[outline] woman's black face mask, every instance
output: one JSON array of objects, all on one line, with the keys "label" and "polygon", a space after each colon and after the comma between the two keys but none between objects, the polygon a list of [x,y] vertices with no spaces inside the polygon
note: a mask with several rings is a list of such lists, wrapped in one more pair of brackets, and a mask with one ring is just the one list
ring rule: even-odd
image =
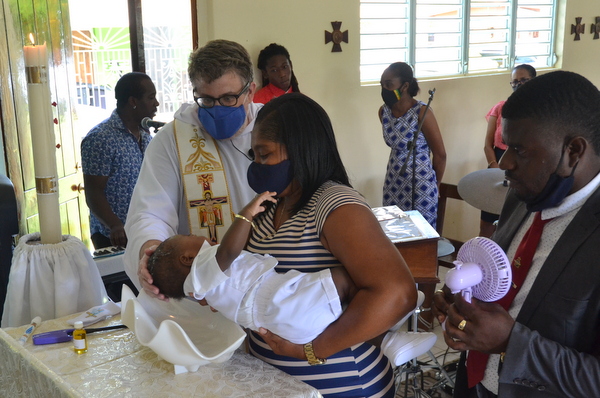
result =
[{"label": "woman's black face mask", "polygon": [[288,159],[274,165],[268,165],[252,162],[248,168],[247,177],[250,186],[256,193],[262,193],[267,191],[271,192],[275,192],[279,195],[293,180],[293,173],[290,160]]},{"label": "woman's black face mask", "polygon": [[392,108],[395,103],[401,99],[401,93],[399,89],[393,90],[389,90],[382,87],[381,94],[382,98],[384,102],[388,107]]}]

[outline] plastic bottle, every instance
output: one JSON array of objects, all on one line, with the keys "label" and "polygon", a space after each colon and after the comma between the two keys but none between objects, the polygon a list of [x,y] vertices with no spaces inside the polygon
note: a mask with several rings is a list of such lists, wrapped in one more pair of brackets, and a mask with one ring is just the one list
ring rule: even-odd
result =
[{"label": "plastic bottle", "polygon": [[87,352],[87,337],[85,329],[83,329],[83,324],[80,320],[74,323],[75,330],[73,331],[73,335],[74,351],[78,354],[82,354]]}]

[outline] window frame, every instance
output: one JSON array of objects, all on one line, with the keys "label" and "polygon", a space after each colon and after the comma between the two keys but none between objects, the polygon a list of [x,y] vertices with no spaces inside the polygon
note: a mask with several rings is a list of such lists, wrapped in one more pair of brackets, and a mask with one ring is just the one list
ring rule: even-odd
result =
[{"label": "window frame", "polygon": [[[127,0],[128,6],[131,61],[132,71],[146,73],[146,63],[144,49],[144,40],[142,14],[142,0]],[[194,49],[198,47],[197,17],[197,0],[190,0],[191,14],[192,19],[191,23],[192,29],[192,48]]]},{"label": "window frame", "polygon": [[[503,65],[496,68],[469,69],[469,62],[472,58],[469,53],[470,46],[478,43],[470,44],[472,8],[482,4],[466,0],[459,0],[458,9],[462,12],[460,37],[460,54],[458,61],[458,73],[443,73],[420,74],[418,66],[425,63],[417,60],[417,35],[425,32],[417,32],[417,9],[419,0],[392,1],[388,0],[360,0],[360,8],[361,36],[360,53],[360,82],[367,85],[377,83],[379,79],[375,79],[371,73],[363,72],[363,66],[366,70],[370,65],[381,65],[383,70],[390,63],[384,65],[380,62],[366,62],[363,51],[367,50],[388,51],[406,51],[406,60],[398,59],[411,65],[415,71],[415,78],[431,80],[458,77],[489,75],[510,71],[517,63],[516,49],[519,44],[518,37],[518,23],[520,19],[528,19],[528,16],[517,17],[519,8],[528,6],[536,1],[520,0],[506,0],[508,4],[507,22],[508,38],[504,42],[507,48]],[[375,20],[374,16],[363,17],[362,8],[363,4],[391,4],[404,5],[408,7],[407,18],[395,18],[406,20],[407,32],[397,32],[367,33],[363,32],[363,20]],[[556,48],[557,37],[559,33],[557,29],[557,19],[560,0],[549,0],[548,3],[539,4],[544,7],[550,6],[552,10],[551,15],[544,17],[550,19],[550,28],[543,31],[549,33],[549,41],[543,43],[549,46],[549,52],[545,54],[522,54],[518,57],[533,57],[538,56],[546,59],[545,65],[533,64],[537,69],[555,67],[557,61]],[[367,36],[376,34],[407,35],[407,47],[399,46],[379,49],[370,47],[363,47],[362,39]],[[496,3],[494,0],[489,3]],[[446,46],[450,49],[454,47]],[[382,15],[382,19],[386,17]]]}]

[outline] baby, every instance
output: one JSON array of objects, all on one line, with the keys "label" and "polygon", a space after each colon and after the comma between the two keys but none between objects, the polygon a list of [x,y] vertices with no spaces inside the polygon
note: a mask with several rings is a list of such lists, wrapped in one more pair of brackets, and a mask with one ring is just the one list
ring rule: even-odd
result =
[{"label": "baby", "polygon": [[[278,260],[268,255],[254,254],[243,250],[252,226],[251,219],[264,210],[263,202],[268,201],[276,202],[273,192],[264,192],[249,203],[236,218],[219,245],[210,246],[205,237],[176,235],[162,242],[150,258],[148,267],[155,284],[166,297],[179,299],[190,296],[198,300],[205,299],[210,306],[219,311],[222,315],[246,328],[257,331],[262,327],[296,344],[304,344],[313,340],[331,323],[342,314],[342,304],[351,301],[356,291],[355,285],[343,267],[326,269],[313,273],[304,273],[294,270],[279,274],[274,270]],[[403,344],[402,339],[387,335],[381,349],[385,352],[393,353],[398,344]],[[406,319],[408,315],[397,324],[396,330]]]}]

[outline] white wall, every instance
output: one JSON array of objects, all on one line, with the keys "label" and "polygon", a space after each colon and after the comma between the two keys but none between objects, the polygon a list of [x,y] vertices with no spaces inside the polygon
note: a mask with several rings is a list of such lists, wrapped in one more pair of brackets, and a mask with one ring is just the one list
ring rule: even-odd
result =
[{"label": "white wall", "polygon": [[[333,122],[341,154],[355,187],[364,194],[372,207],[381,205],[383,178],[390,149],[383,142],[380,125],[376,113],[382,102],[379,86],[361,86],[359,76],[359,0],[198,0],[199,26],[199,45],[211,39],[220,38],[237,41],[247,48],[255,62],[261,49],[272,42],[282,44],[289,50],[301,91],[314,99],[325,108]],[[443,181],[456,184],[465,174],[487,167],[482,148],[486,125],[484,116],[493,105],[510,95],[509,73],[493,75],[440,80],[420,81],[421,92],[418,98],[427,103],[429,89],[437,88],[432,107],[440,126],[446,147],[448,162]],[[595,16],[600,16],[600,0],[570,0],[562,5],[563,20],[560,27],[565,39],[558,48],[565,56],[559,58],[564,69],[581,73],[600,86],[600,40],[593,40],[589,30]],[[464,203],[449,203],[444,235],[462,240],[475,236],[479,230],[479,211]],[[332,44],[324,44],[324,30],[331,31],[331,21],[342,21],[341,31],[348,30],[349,43],[342,43],[342,53],[331,53]],[[574,42],[569,30],[576,16],[581,16],[586,24],[586,32],[580,41]],[[258,71],[255,80],[260,83]]]},{"label": "white wall", "polygon": [[[595,40],[590,32],[591,26],[595,21],[595,17],[600,17],[600,0],[569,0],[565,10],[566,17],[564,29],[565,35],[563,55],[563,64],[561,68],[579,73],[591,80],[598,87],[600,87],[600,38]],[[571,30],[571,25],[575,23],[575,17],[582,17],[582,23],[585,23],[585,32],[579,41],[574,41],[574,35],[570,34]]]}]

